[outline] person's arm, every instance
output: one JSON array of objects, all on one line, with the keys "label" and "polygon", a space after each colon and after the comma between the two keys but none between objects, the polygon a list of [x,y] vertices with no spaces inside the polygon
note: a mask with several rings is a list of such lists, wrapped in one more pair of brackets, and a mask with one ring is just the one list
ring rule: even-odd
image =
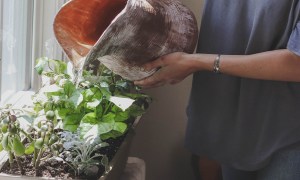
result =
[{"label": "person's arm", "polygon": [[[281,50],[276,50],[265,52],[249,55],[221,55],[220,62],[220,71],[221,73],[235,76],[249,78],[267,80],[300,82],[300,57],[287,49],[283,49]],[[188,54],[177,52],[159,58],[156,60],[149,63],[144,66],[146,70],[152,70],[150,69],[160,68],[155,74],[143,80],[135,81],[135,84],[145,88],[157,87],[167,83],[170,84],[178,83],[192,73],[199,71],[213,71],[213,65],[217,54]]]}]

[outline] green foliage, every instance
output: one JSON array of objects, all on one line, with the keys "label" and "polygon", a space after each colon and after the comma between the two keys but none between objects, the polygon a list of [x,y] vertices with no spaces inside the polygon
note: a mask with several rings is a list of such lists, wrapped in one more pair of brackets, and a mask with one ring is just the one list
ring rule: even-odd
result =
[{"label": "green foliage", "polygon": [[[108,170],[108,163],[107,158],[106,156],[99,153],[94,153],[96,152],[100,149],[109,145],[109,144],[102,142],[98,139],[94,139],[94,140],[88,137],[83,139],[82,141],[82,139],[78,133],[73,133],[65,131],[65,132],[61,133],[61,136],[63,140],[63,146],[65,150],[62,154],[65,158],[67,163],[73,168],[77,175],[84,173],[89,176],[93,176],[97,174],[98,170],[98,166],[101,164],[102,165]],[[88,169],[92,169],[96,167],[96,171],[91,174],[91,170]]]},{"label": "green foliage", "polygon": [[30,123],[30,118],[28,122],[26,121],[28,117],[25,116],[20,114],[25,112],[19,109],[15,109],[10,105],[6,105],[8,106],[2,107],[0,109],[0,142],[1,140],[0,150],[4,150],[8,152],[9,156],[9,159],[10,167],[12,167],[13,159],[15,157],[21,172],[23,172],[22,168],[19,161],[18,157],[23,156],[26,152],[26,148],[22,141],[21,142],[21,137],[25,136],[26,138],[28,135],[28,142],[32,141],[32,138],[24,131],[24,127],[19,124]]},{"label": "green foliage", "polygon": [[[38,59],[35,68],[38,74],[42,76],[42,79],[46,79],[42,87],[33,97],[33,107],[28,107],[21,109],[13,109],[11,105],[0,107],[0,151],[4,150],[8,152],[10,165],[12,168],[13,158],[15,158],[21,171],[23,171],[18,158],[25,155],[33,155],[32,163],[35,168],[36,172],[42,160],[48,160],[42,156],[46,152],[52,156],[65,155],[65,160],[75,170],[77,174],[91,172],[91,169],[101,164],[108,168],[108,161],[107,157],[101,154],[97,153],[99,149],[109,145],[103,141],[112,138],[116,138],[125,134],[129,128],[128,120],[142,115],[145,111],[151,100],[148,96],[138,92],[132,82],[127,81],[114,74],[103,66],[101,65],[97,75],[93,75],[88,72],[84,71],[81,79],[81,74],[73,75],[67,73],[67,65],[63,61],[55,60],[43,57]],[[66,134],[71,135],[69,140]]]},{"label": "green foliage", "polygon": [[21,156],[25,154],[25,147],[18,137],[15,136],[12,141],[13,141],[13,145],[12,148],[16,156]]},{"label": "green foliage", "polygon": [[[141,102],[148,103],[151,99],[147,96],[136,92],[132,93],[135,88],[132,83],[121,78],[102,66],[101,71],[99,76],[95,76],[86,72],[83,73],[83,81],[77,82],[64,72],[66,65],[62,62],[58,63],[56,60],[52,60],[45,58],[40,58],[36,67],[39,73],[49,78],[53,78],[51,82],[48,86],[44,86],[39,93],[34,98],[35,106],[34,108],[41,116],[45,110],[56,110],[57,118],[61,122],[63,130],[74,132],[79,128],[81,132],[80,134],[82,138],[91,133],[97,133],[95,136],[103,137],[103,140],[120,136],[124,134],[128,128],[126,122],[130,117],[134,118],[144,113],[145,109],[143,105],[135,102]],[[44,66],[51,65],[56,68],[49,68],[47,72]],[[62,77],[64,78],[59,78],[55,81],[53,77]]]},{"label": "green foliage", "polygon": [[[37,59],[37,63],[36,64],[35,69],[39,75],[42,75],[44,73],[48,73],[48,77],[50,73],[56,74],[62,74],[66,72],[67,66],[64,62],[60,60],[56,60],[50,59],[46,57],[42,57],[42,58]],[[47,67],[51,69],[51,71],[50,72],[46,72],[44,71],[45,67]]]}]

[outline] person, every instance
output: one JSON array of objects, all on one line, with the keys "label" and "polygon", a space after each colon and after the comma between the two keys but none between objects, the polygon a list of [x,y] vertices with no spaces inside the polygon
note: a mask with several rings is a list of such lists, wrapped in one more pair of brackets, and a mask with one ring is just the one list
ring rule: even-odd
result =
[{"label": "person", "polygon": [[[188,149],[199,157],[200,171],[204,180],[220,179],[227,180],[300,180],[300,27],[300,0],[254,0],[250,1],[234,0],[205,0],[201,26],[198,40],[197,53],[193,54],[188,54],[181,52],[175,52],[161,57],[143,66],[147,70],[157,69],[156,73],[149,77],[135,82],[135,84],[144,88],[151,88],[180,82],[193,73],[192,87],[187,112],[188,120],[185,144]],[[216,172],[221,172],[221,176]]]}]

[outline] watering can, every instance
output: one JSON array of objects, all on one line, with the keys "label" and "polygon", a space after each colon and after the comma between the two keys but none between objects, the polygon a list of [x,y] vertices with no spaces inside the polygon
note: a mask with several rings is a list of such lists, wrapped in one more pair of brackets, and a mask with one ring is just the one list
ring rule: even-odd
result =
[{"label": "watering can", "polygon": [[75,70],[86,70],[96,74],[101,64],[126,79],[132,81],[139,80],[152,75],[155,71],[147,71],[141,68],[145,63],[152,61],[164,55],[174,52],[181,52],[192,53],[196,45],[198,32],[196,20],[192,12],[180,2],[176,0],[71,0],[64,5],[57,14],[54,21],[54,32],[57,40],[72,63]]}]

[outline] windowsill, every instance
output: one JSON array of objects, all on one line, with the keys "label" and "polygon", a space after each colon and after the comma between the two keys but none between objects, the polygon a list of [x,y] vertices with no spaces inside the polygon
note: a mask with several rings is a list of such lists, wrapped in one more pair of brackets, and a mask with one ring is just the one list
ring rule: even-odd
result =
[{"label": "windowsill", "polygon": [[5,101],[1,102],[0,105],[1,106],[5,105],[6,104],[11,104],[15,107],[17,108],[21,108],[25,105],[32,105],[32,100],[31,98],[33,94],[34,96],[35,92],[33,91],[30,90],[26,91],[19,91],[16,93],[10,98]]}]

